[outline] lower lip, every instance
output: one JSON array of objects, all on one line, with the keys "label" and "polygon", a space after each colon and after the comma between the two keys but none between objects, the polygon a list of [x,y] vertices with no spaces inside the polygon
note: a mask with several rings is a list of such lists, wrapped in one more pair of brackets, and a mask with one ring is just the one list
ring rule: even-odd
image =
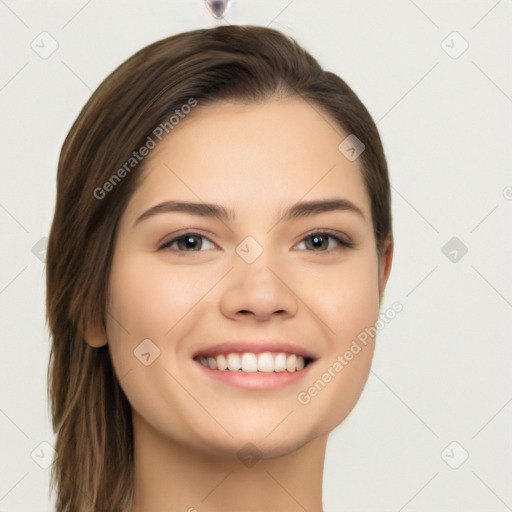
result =
[{"label": "lower lip", "polygon": [[285,372],[261,372],[247,373],[239,371],[237,372],[227,370],[223,371],[219,370],[213,370],[194,360],[208,376],[232,386],[244,389],[257,390],[273,390],[285,387],[301,379],[307,375],[314,362],[310,362],[307,366],[300,370],[293,372],[283,371]]}]

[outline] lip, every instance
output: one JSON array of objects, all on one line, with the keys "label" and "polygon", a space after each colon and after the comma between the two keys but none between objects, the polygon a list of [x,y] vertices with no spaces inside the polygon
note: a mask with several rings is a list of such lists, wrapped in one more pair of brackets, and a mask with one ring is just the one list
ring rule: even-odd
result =
[{"label": "lip", "polygon": [[192,357],[195,358],[199,356],[210,357],[215,357],[221,354],[250,352],[258,354],[264,352],[283,352],[289,354],[295,354],[314,361],[319,357],[304,347],[296,343],[288,341],[275,339],[260,339],[258,340],[239,340],[227,341],[210,346],[196,351]]},{"label": "lip", "polygon": [[309,372],[315,361],[312,361],[301,370],[293,372],[288,371],[269,373],[264,372],[246,373],[242,372],[214,370],[205,366],[196,360],[193,362],[198,365],[205,374],[205,375],[225,384],[236,387],[249,390],[274,390],[286,387],[304,378]]},{"label": "lip", "polygon": [[[214,379],[227,385],[249,390],[273,390],[285,387],[298,381],[307,375],[314,363],[319,358],[316,354],[297,343],[286,340],[274,339],[252,339],[250,340],[235,340],[222,342],[197,350],[193,355],[194,363],[198,365],[207,377]],[[209,357],[215,357],[220,354],[241,353],[246,352],[257,354],[267,352],[294,354],[302,357],[309,362],[303,369],[293,372],[257,372],[251,373],[216,370],[206,367],[197,360],[198,356]]]}]

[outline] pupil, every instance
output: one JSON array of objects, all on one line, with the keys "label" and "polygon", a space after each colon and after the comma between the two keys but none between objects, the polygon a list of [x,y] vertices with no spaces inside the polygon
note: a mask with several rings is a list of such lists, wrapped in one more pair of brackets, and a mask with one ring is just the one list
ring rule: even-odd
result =
[{"label": "pupil", "polygon": [[197,238],[193,236],[189,236],[182,239],[184,242],[186,248],[190,249],[194,249],[198,245],[197,242]]},{"label": "pupil", "polygon": [[[191,249],[197,248],[198,243],[197,242],[197,237],[190,236],[182,238],[182,240],[186,248]],[[314,248],[322,248],[325,242],[325,238],[317,235],[313,235],[310,239]]]},{"label": "pupil", "polygon": [[325,240],[324,238],[320,236],[314,235],[313,237],[312,235],[313,246],[316,248],[320,248]]}]

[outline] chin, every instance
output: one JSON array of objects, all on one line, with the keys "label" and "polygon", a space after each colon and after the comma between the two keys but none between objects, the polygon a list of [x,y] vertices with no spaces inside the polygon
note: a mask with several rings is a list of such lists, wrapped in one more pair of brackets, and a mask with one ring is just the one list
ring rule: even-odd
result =
[{"label": "chin", "polygon": [[271,459],[285,456],[299,449],[316,437],[312,435],[307,435],[291,438],[285,432],[280,436],[276,436],[272,439],[257,435],[253,436],[247,435],[228,440],[224,438],[216,440],[206,439],[202,447],[203,450],[214,455],[229,458],[237,458],[242,462],[247,459],[251,460],[260,459]]},{"label": "chin", "polygon": [[329,432],[329,427],[333,428],[337,425],[327,425],[325,421],[323,426],[308,425],[303,418],[293,418],[297,414],[293,413],[283,422],[284,415],[270,422],[272,426],[268,426],[269,422],[262,422],[260,417],[256,415],[249,421],[241,422],[236,425],[225,425],[232,437],[227,434],[220,426],[213,431],[210,429],[195,433],[198,438],[196,448],[218,456],[231,458],[235,457],[241,460],[246,457],[253,457],[261,459],[270,459],[285,456],[301,448],[316,438]]}]

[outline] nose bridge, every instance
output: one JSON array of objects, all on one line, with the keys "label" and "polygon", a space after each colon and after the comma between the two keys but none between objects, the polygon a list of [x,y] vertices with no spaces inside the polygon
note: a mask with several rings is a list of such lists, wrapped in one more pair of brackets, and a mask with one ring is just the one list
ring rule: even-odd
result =
[{"label": "nose bridge", "polygon": [[[277,287],[282,286],[282,281],[286,280],[285,271],[283,267],[284,262],[280,260],[279,251],[277,247],[275,252],[272,249],[269,235],[264,241],[261,236],[258,237],[261,243],[253,236],[249,235],[240,242],[236,249],[237,256],[234,260],[235,269],[239,269],[245,281],[253,281],[257,284],[260,283],[266,286]],[[277,276],[284,274],[280,278]]]},{"label": "nose bridge", "polygon": [[[253,236],[249,235],[242,240],[236,248],[236,252],[241,259],[248,265],[252,265],[254,263],[259,259],[268,259],[268,251],[269,250],[265,251],[263,245]],[[266,252],[265,256],[262,258],[260,257]]]},{"label": "nose bridge", "polygon": [[287,279],[283,267],[279,262],[277,256],[267,249],[252,236],[247,236],[237,247],[234,255],[233,270],[230,274],[228,286],[224,290],[221,300],[221,307],[225,315],[232,317],[250,313],[259,319],[266,319],[276,313],[281,315],[292,316],[296,314],[298,305],[296,297],[286,283]]}]

